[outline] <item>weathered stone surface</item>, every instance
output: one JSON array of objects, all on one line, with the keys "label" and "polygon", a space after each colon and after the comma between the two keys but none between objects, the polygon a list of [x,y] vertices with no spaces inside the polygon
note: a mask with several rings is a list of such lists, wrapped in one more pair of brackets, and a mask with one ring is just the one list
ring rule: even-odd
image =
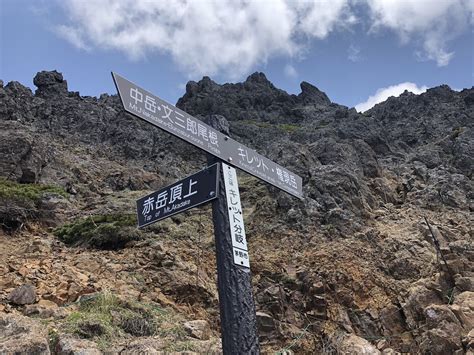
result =
[{"label": "weathered stone surface", "polygon": [[50,350],[48,342],[47,329],[38,322],[27,317],[16,315],[8,315],[0,313],[0,353],[5,354],[29,354],[48,355],[50,354]]},{"label": "weathered stone surface", "polygon": [[380,351],[366,340],[353,334],[350,334],[343,337],[341,341],[336,345],[338,349],[338,353],[343,354],[356,354],[373,355],[380,354]]},{"label": "weathered stone surface", "polygon": [[443,303],[439,296],[435,291],[428,289],[423,285],[413,286],[415,287],[410,288],[408,298],[403,306],[403,310],[407,320],[406,320],[409,325],[413,327],[417,326],[418,322],[424,320],[424,311],[427,306],[435,304],[439,304]]},{"label": "weathered stone surface", "polygon": [[229,123],[225,117],[221,115],[210,115],[205,117],[204,122],[214,128],[218,131],[224,134],[229,135]]},{"label": "weathered stone surface", "polygon": [[276,323],[275,321],[270,315],[263,312],[256,312],[257,325],[259,332],[268,333],[273,331],[276,330]]},{"label": "weathered stone surface", "polygon": [[13,290],[10,294],[8,298],[10,303],[21,305],[31,304],[36,302],[36,288],[32,285],[22,285]]},{"label": "weathered stone surface", "polygon": [[459,275],[460,276],[455,279],[456,287],[458,288],[462,291],[469,291],[474,292],[474,277],[463,277]]},{"label": "weathered stone surface", "polygon": [[446,323],[443,327],[431,329],[427,331],[423,334],[419,348],[421,352],[428,353],[439,355],[448,354],[453,354],[457,351],[462,353],[462,347],[460,335],[458,327],[452,323]]},{"label": "weathered stone surface", "polygon": [[60,335],[55,350],[56,353],[60,355],[98,355],[103,354],[98,348],[96,344],[92,341],[84,339],[78,339],[68,336]]},{"label": "weathered stone surface", "polygon": [[433,328],[438,327],[442,325],[442,323],[452,323],[458,326],[460,331],[461,324],[452,311],[447,305],[431,305],[426,307],[424,311],[426,320],[428,326]]},{"label": "weathered stone surface", "polygon": [[426,325],[427,325],[429,329],[422,337],[420,349],[425,352],[430,352],[434,354],[440,354],[453,353],[458,350],[462,350],[461,336],[462,332],[462,327],[460,322],[450,308],[446,305],[431,305],[425,308]]},{"label": "weathered stone surface", "polygon": [[208,340],[210,337],[211,333],[210,329],[209,324],[206,320],[195,320],[193,321],[189,321],[184,323],[184,327],[188,334],[193,337],[202,340]]},{"label": "weathered stone surface", "polygon": [[468,351],[474,352],[474,328],[470,330],[466,337],[464,337],[463,342],[464,345]]},{"label": "weathered stone surface", "polygon": [[32,317],[47,318],[63,318],[67,316],[69,312],[64,308],[59,307],[56,303],[46,300],[40,300],[37,304],[27,305],[23,311],[24,315]]},{"label": "weathered stone surface", "polygon": [[460,294],[455,298],[454,303],[451,307],[452,310],[461,323],[464,329],[469,330],[474,328],[474,292],[466,291]]}]

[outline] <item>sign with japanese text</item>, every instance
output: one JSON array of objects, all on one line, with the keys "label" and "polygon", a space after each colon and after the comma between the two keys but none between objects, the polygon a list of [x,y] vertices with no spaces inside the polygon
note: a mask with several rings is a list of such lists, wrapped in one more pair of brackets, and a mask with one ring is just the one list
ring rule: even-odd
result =
[{"label": "sign with japanese text", "polygon": [[223,163],[222,165],[225,189],[226,191],[228,211],[232,242],[234,263],[241,266],[250,268],[249,257],[244,224],[243,219],[243,215],[238,185],[236,170],[232,167]]},{"label": "sign with japanese text", "polygon": [[117,74],[112,73],[121,101],[126,111],[184,140],[234,166],[247,172],[297,197],[302,199],[302,178],[261,155],[254,150],[243,145],[176,107],[168,103]]},{"label": "sign with japanese text", "polygon": [[168,217],[217,198],[219,164],[215,164],[211,166],[169,186],[143,197],[136,201],[137,206],[138,226],[140,228]]}]

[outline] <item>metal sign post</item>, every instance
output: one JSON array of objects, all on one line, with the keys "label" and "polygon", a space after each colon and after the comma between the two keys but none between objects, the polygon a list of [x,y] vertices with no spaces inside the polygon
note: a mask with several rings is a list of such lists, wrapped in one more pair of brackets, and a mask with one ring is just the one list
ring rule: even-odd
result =
[{"label": "metal sign post", "polygon": [[[233,206],[229,206],[229,196],[226,192],[226,173],[231,169],[235,174],[235,169],[223,164],[219,177],[218,198],[213,201],[213,214],[218,280],[219,303],[221,323],[222,347],[224,354],[259,354],[259,346],[255,307],[252,289],[248,255],[247,251],[241,251],[234,247],[235,241],[231,232],[236,224],[229,223],[234,213],[228,213]],[[233,189],[238,190],[236,179]],[[241,209],[238,213],[243,222]],[[233,202],[238,201],[235,197]]]},{"label": "metal sign post", "polygon": [[[259,354],[259,345],[255,307],[252,289],[249,255],[248,251],[241,203],[236,171],[234,168],[222,162],[219,177],[218,198],[214,200],[212,205],[218,277],[218,286],[222,341],[223,354]],[[212,164],[221,160],[208,154],[208,163]],[[211,126],[217,123],[210,121]]]}]

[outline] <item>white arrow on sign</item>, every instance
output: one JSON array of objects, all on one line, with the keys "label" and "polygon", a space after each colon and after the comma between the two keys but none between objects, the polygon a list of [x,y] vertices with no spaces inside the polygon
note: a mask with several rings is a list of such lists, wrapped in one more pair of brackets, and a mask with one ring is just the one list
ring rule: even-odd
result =
[{"label": "white arrow on sign", "polygon": [[247,172],[298,198],[303,198],[301,177],[261,155],[254,150],[243,145],[176,107],[168,103],[117,74],[112,72],[113,78],[125,111],[146,121],[178,137],[215,156],[229,164]]}]

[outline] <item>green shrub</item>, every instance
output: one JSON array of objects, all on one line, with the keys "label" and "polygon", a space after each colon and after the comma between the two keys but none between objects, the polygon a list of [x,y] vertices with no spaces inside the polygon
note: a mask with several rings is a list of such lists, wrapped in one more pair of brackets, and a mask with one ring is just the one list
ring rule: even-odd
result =
[{"label": "green shrub", "polygon": [[62,188],[53,186],[38,184],[21,184],[4,178],[0,178],[0,198],[9,199],[17,199],[28,200],[37,203],[39,202],[45,193],[54,193],[62,196],[67,198],[68,195]]},{"label": "green shrub", "polygon": [[78,246],[93,247],[103,249],[114,249],[123,247],[127,242],[140,239],[141,234],[136,228],[131,226],[136,225],[136,219],[135,215],[127,214],[113,214],[111,215],[96,215],[81,219],[65,225],[54,230],[54,234],[62,241],[66,244],[72,246]]},{"label": "green shrub", "polygon": [[51,211],[41,210],[40,202],[46,193],[55,194],[67,197],[68,194],[61,188],[52,186],[37,184],[22,184],[2,178],[0,178],[0,223],[3,229],[8,231],[12,231],[16,230],[29,221],[37,219],[41,217],[48,217]]}]

